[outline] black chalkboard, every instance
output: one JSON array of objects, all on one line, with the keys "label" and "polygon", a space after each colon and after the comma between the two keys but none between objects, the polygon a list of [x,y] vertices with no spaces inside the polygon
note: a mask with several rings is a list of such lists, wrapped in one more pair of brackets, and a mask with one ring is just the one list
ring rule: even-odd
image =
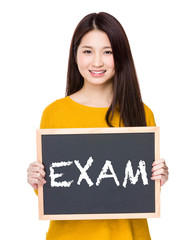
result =
[{"label": "black chalkboard", "polygon": [[113,218],[150,217],[156,217],[160,214],[157,211],[156,201],[157,194],[155,190],[155,181],[151,180],[151,173],[152,164],[156,157],[157,147],[155,143],[158,128],[153,128],[145,127],[143,128],[116,128],[112,130],[108,129],[93,129],[83,129],[73,129],[49,130],[38,130],[39,134],[40,152],[41,160],[45,167],[47,183],[42,188],[40,200],[41,208],[40,219],[80,219]]}]

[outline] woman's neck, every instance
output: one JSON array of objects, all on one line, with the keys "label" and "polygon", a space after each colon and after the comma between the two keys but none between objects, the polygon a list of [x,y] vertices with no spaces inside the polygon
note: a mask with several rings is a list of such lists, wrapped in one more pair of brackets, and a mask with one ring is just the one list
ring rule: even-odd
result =
[{"label": "woman's neck", "polygon": [[88,86],[84,84],[84,85],[80,90],[75,93],[71,95],[70,94],[71,99],[72,99],[77,102],[84,105],[94,107],[109,107],[111,104],[113,97],[112,84],[108,84],[107,86],[96,86],[88,85]]}]

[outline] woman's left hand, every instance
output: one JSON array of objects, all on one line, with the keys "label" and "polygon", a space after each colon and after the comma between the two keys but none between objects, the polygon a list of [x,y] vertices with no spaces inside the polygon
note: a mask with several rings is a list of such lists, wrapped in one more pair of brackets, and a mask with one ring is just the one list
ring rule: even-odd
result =
[{"label": "woman's left hand", "polygon": [[160,180],[160,183],[162,187],[168,179],[169,171],[168,173],[168,168],[165,162],[165,159],[160,159],[155,161],[154,161],[152,165],[153,166],[152,171],[152,175],[151,179],[154,180]]}]

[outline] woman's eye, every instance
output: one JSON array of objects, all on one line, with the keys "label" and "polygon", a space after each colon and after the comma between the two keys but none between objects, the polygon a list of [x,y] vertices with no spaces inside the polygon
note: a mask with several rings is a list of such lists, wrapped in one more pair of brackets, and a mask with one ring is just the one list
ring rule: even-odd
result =
[{"label": "woman's eye", "polygon": [[103,53],[108,54],[112,54],[112,51],[106,51]]},{"label": "woman's eye", "polygon": [[85,50],[84,53],[90,54],[92,52],[89,50]]}]

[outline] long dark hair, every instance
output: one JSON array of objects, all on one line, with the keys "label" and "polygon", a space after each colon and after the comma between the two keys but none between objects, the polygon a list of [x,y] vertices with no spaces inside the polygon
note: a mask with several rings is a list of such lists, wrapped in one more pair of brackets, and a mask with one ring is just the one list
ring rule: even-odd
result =
[{"label": "long dark hair", "polygon": [[68,96],[76,92],[81,89],[84,83],[83,78],[80,73],[77,66],[76,59],[77,50],[83,36],[90,31],[97,29],[103,31],[107,34],[110,41],[113,53],[115,69],[115,73],[113,81],[113,100],[106,114],[105,118],[107,123],[109,127],[113,127],[111,122],[112,122],[113,117],[115,109],[119,109],[120,114],[119,127],[123,121],[124,126],[146,126],[146,120],[145,116],[144,107],[142,100],[134,63],[129,44],[126,34],[123,28],[116,18],[107,13],[101,12],[99,13],[93,13],[86,16],[81,20],[76,28],[72,38],[69,57],[67,77],[66,94]]}]

